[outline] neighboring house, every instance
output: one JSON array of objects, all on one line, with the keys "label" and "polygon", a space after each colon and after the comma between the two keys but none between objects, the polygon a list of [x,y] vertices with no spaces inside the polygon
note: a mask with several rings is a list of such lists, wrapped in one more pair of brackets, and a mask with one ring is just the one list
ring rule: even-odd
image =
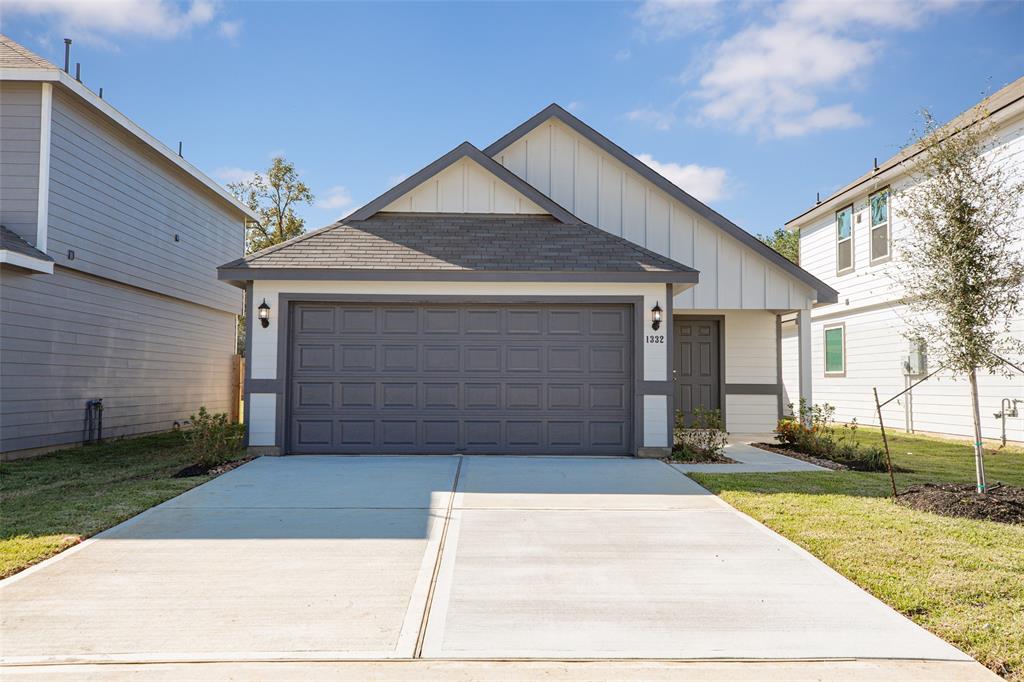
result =
[{"label": "neighboring house", "polygon": [[242,293],[215,278],[215,265],[244,253],[244,222],[254,217],[219,186],[66,73],[6,37],[0,37],[0,311],[0,450],[5,458],[23,456],[84,440],[87,401],[102,399],[104,436],[112,437],[167,430],[205,404],[211,411],[228,411],[237,314],[242,310]]},{"label": "neighboring house", "polygon": [[[899,214],[898,191],[912,185],[910,167],[920,147],[910,147],[790,221],[786,228],[800,232],[800,263],[804,268],[842,292],[839,302],[814,308],[812,316],[813,358],[812,362],[814,401],[835,406],[837,420],[878,425],[872,390],[876,386],[882,400],[894,395],[938,367],[934,358],[927,358],[927,349],[912,347],[907,338],[910,311],[899,302],[904,294],[893,275],[901,266],[900,248],[913,248],[914,230]],[[965,380],[956,380],[943,371],[882,411],[888,427],[961,436],[973,436],[969,385]],[[981,104],[993,133],[991,152],[1010,166],[1018,181],[1024,180],[1024,77],[992,95]],[[1024,378],[1019,374],[1009,377],[979,373],[983,436],[995,439],[1001,438],[1003,401],[1010,405],[1009,414],[1016,399],[1018,416],[1006,417],[1006,438],[1024,442]],[[797,323],[787,319],[784,324],[784,378],[788,402],[798,402]],[[1012,335],[1024,340],[1024,316],[1013,320]],[[1017,231],[1017,248],[1024,249],[1024,226]],[[965,124],[974,113],[970,110],[951,122]]]},{"label": "neighboring house", "polygon": [[[663,455],[670,445],[674,409],[690,414],[697,405],[720,409],[731,432],[763,432],[772,429],[782,409],[778,315],[836,300],[836,292],[673,184],[557,105],[551,105],[482,151],[466,142],[337,223],[220,267],[220,278],[249,290],[247,406],[250,446],[274,453],[401,453],[444,452]],[[266,325],[254,322],[262,311]]]}]

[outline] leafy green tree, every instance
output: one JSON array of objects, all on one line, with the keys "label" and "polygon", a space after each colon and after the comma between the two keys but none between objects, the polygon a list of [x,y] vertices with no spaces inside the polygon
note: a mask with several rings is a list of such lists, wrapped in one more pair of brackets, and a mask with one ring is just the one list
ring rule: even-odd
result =
[{"label": "leafy green tree", "polygon": [[758,236],[758,239],[794,263],[799,263],[799,233],[795,231],[789,231],[784,228],[777,228],[770,236]]},{"label": "leafy green tree", "polygon": [[906,293],[903,301],[911,310],[913,336],[926,342],[929,350],[947,370],[969,379],[974,424],[977,489],[980,494],[986,491],[977,382],[978,371],[1009,374],[1013,371],[1006,359],[1024,354],[1024,344],[1010,336],[1011,320],[1024,309],[1024,254],[1019,251],[1024,183],[1016,179],[1011,160],[994,152],[992,143],[994,132],[980,106],[968,120],[955,126],[939,126],[927,111],[923,111],[924,126],[911,151],[916,153],[909,162],[913,182],[894,196],[894,210],[909,223],[908,236],[897,243],[900,262],[895,277]]},{"label": "leafy green tree", "polygon": [[259,222],[248,225],[246,232],[246,253],[252,253],[281,243],[304,233],[304,219],[295,214],[295,206],[302,204],[312,204],[313,194],[305,183],[300,180],[293,164],[282,157],[276,156],[265,174],[258,173],[251,179],[229,184],[228,189],[243,203],[259,216]]}]

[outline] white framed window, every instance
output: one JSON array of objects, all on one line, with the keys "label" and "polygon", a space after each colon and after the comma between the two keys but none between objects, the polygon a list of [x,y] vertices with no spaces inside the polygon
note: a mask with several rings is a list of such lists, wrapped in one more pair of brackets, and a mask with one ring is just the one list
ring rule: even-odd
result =
[{"label": "white framed window", "polygon": [[845,334],[845,324],[839,324],[824,327],[823,332],[824,356],[824,372],[827,377],[845,376],[846,370],[845,361],[846,357]]},{"label": "white framed window", "polygon": [[853,229],[853,206],[851,205],[836,212],[837,262],[837,274],[842,274],[854,270]]},{"label": "white framed window", "polygon": [[891,253],[890,206],[890,191],[888,187],[871,195],[869,199],[870,259],[871,263],[879,262],[888,259]]}]

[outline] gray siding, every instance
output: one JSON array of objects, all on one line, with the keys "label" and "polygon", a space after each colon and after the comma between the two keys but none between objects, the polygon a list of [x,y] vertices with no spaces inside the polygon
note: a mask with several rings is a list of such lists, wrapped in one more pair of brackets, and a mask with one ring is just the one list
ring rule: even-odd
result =
[{"label": "gray siding", "polygon": [[0,222],[31,244],[36,244],[40,130],[41,87],[38,83],[0,82]]},{"label": "gray siding", "polygon": [[86,399],[104,397],[104,431],[108,438],[170,429],[174,421],[186,419],[203,404],[214,412],[228,412],[235,315],[123,285],[57,266],[53,275],[27,275],[8,268],[0,271],[0,452],[81,442]]},{"label": "gray siding", "polygon": [[[54,88],[48,250],[58,264],[142,288],[227,311],[241,312],[241,291],[216,279],[216,266],[239,257],[242,253],[243,231],[241,214],[199,183],[172,166],[158,154],[61,89]],[[68,259],[68,249],[75,250],[75,260]]]}]

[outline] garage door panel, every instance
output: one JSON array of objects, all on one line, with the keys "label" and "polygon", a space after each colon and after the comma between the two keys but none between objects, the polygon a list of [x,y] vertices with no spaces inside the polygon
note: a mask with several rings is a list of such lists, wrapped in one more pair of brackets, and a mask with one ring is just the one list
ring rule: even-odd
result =
[{"label": "garage door panel", "polygon": [[385,453],[481,452],[485,453],[624,454],[632,450],[632,314],[630,306],[560,305],[433,305],[296,303],[293,307],[289,396],[286,400],[289,450],[294,452]]}]

